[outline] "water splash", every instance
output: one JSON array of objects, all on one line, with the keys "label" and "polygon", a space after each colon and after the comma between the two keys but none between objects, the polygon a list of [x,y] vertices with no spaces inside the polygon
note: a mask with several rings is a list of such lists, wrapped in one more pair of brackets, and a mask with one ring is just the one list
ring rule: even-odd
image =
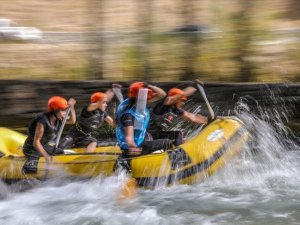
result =
[{"label": "water splash", "polygon": [[[14,192],[4,184],[0,183],[0,225],[55,224],[69,224],[73,225],[90,224],[160,224],[164,225],[179,224],[284,224],[299,224],[300,218],[299,214],[300,196],[299,184],[300,156],[299,146],[294,142],[285,126],[286,117],[290,116],[290,108],[283,104],[280,108],[268,109],[252,98],[248,96],[240,99],[235,108],[223,114],[234,115],[243,120],[250,134],[250,141],[241,157],[227,163],[225,167],[203,182],[193,186],[183,185],[168,187],[162,187],[152,190],[139,189],[137,198],[121,203],[117,201],[122,184],[127,177],[123,174],[106,178],[101,177],[87,181],[62,182],[62,180],[52,180],[24,192]],[[192,127],[186,126],[190,135],[199,127]],[[200,107],[194,106],[195,111],[202,112]]]},{"label": "water splash", "polygon": [[[289,129],[285,124],[286,119],[291,113],[291,109],[286,107],[282,104],[280,108],[267,108],[260,105],[258,101],[248,96],[239,100],[234,110],[235,115],[243,121],[250,135],[249,141],[245,147],[245,150],[240,158],[226,164],[225,169],[217,173],[209,182],[220,185],[224,185],[228,187],[235,186],[251,188],[255,187],[259,190],[264,190],[269,191],[277,185],[279,186],[286,185],[290,188],[299,185],[300,179],[297,175],[299,171],[299,163],[295,161],[295,157],[299,157],[298,151],[300,147],[294,141],[294,137]],[[279,101],[281,100],[274,96],[271,91],[271,101]],[[253,101],[250,107],[249,101]]]}]

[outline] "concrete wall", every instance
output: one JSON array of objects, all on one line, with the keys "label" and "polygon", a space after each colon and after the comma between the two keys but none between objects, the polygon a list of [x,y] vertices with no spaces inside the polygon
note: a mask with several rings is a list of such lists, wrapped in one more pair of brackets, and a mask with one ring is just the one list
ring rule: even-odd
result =
[{"label": "concrete wall", "polygon": [[[50,96],[56,95],[60,95],[66,98],[72,97],[77,100],[76,109],[77,113],[80,113],[82,107],[88,102],[90,94],[96,91],[104,91],[111,87],[111,82],[93,81],[44,81],[0,80],[0,126],[11,127],[9,128],[24,130],[34,115],[39,112],[47,110],[47,101]],[[217,115],[224,115],[233,114],[238,101],[242,101],[248,105],[250,112],[260,116],[262,110],[266,111],[272,117],[276,110],[280,116],[288,118],[287,124],[294,129],[299,129],[300,119],[300,84],[266,84],[246,83],[206,83],[205,88],[208,98]],[[182,87],[189,82],[179,82],[157,83],[153,82],[153,84],[158,85],[166,90],[171,87],[177,86]],[[203,103],[200,93],[195,93],[192,97],[192,101]],[[124,97],[127,93],[128,83],[122,82]],[[112,102],[111,107],[117,105]]]}]

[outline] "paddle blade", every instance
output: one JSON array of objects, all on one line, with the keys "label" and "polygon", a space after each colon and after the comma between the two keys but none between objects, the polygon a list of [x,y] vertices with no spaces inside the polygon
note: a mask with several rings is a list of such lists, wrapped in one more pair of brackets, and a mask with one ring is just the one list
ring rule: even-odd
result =
[{"label": "paddle blade", "polygon": [[119,200],[123,200],[135,197],[137,194],[137,184],[136,179],[132,178],[128,178],[125,182],[122,188],[119,198]]},{"label": "paddle blade", "polygon": [[120,103],[124,101],[123,94],[122,96],[121,88],[113,87],[112,89],[119,102]]}]

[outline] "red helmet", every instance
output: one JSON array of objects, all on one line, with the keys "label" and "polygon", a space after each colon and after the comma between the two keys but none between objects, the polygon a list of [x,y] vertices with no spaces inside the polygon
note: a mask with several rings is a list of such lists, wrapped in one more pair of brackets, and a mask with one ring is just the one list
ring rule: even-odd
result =
[{"label": "red helmet", "polygon": [[92,94],[90,98],[90,102],[93,103],[97,102],[101,100],[106,97],[108,96],[104,93],[100,92],[96,92]]},{"label": "red helmet", "polygon": [[[147,87],[144,82],[134,82],[136,83],[132,83],[129,88],[129,98],[136,98],[138,97],[139,89],[143,88],[147,88]],[[152,89],[148,89],[148,93],[147,98],[148,100],[152,98],[153,98],[153,93]]]},{"label": "red helmet", "polygon": [[68,103],[66,99],[62,97],[58,96],[55,96],[51,97],[48,101],[48,111],[65,110],[68,108]]},{"label": "red helmet", "polygon": [[181,100],[185,101],[187,100],[187,96],[186,98],[184,91],[180,89],[176,88],[173,88],[168,91],[168,96],[181,95],[182,95]]}]

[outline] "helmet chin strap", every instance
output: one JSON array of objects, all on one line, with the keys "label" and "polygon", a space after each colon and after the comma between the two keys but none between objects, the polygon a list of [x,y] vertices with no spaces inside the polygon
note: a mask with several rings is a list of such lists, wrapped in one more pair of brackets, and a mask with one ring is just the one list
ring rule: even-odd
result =
[{"label": "helmet chin strap", "polygon": [[62,121],[58,118],[57,113],[59,110],[55,110],[57,111],[53,111],[53,114],[58,121]]}]

